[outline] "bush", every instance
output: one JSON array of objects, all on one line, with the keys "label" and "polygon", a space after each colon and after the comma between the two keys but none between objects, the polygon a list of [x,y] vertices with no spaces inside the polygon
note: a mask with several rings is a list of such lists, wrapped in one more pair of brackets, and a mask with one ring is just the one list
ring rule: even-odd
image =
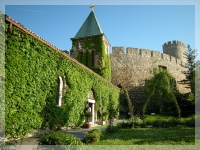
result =
[{"label": "bush", "polygon": [[145,128],[146,127],[146,123],[144,121],[140,123],[141,127],[141,128]]},{"label": "bush", "polygon": [[122,122],[118,124],[117,123],[118,128],[124,128],[122,129],[130,128],[134,127],[133,122]]},{"label": "bush", "polygon": [[39,145],[82,145],[84,144],[80,141],[81,140],[77,138],[70,134],[68,134],[62,131],[54,131],[50,132],[47,132],[39,136]]},{"label": "bush", "polygon": [[102,132],[101,131],[97,129],[94,129],[86,133],[85,138],[84,136],[83,142],[87,144],[95,142],[98,142],[100,139],[102,135]]},{"label": "bush", "polygon": [[192,116],[186,120],[186,125],[190,127],[195,127],[195,116]]},{"label": "bush", "polygon": [[153,125],[155,127],[162,127],[163,121],[158,119],[159,120],[154,120]]},{"label": "bush", "polygon": [[116,126],[112,126],[112,128],[109,124],[109,127],[108,125],[105,131],[106,134],[109,134],[114,133],[120,130],[120,127]]},{"label": "bush", "polygon": [[168,126],[171,127],[175,127],[177,124],[178,123],[176,119],[171,117],[171,119],[170,117],[168,121],[167,122]]}]

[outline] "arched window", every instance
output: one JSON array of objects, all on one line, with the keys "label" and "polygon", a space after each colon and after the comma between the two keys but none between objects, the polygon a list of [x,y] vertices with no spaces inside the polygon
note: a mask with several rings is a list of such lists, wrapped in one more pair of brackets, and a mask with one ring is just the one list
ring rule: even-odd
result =
[{"label": "arched window", "polygon": [[83,63],[83,52],[81,50],[80,55],[80,62]]},{"label": "arched window", "polygon": [[58,87],[59,85],[58,90],[58,97],[57,106],[62,106],[63,104],[63,98],[65,94],[66,90],[66,83],[65,76],[62,76],[64,77],[59,76],[59,80]]}]

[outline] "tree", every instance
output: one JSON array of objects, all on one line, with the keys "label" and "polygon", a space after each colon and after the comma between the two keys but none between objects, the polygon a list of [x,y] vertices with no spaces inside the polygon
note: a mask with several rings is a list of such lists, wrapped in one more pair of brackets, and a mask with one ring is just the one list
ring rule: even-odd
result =
[{"label": "tree", "polygon": [[193,93],[195,97],[195,72],[196,57],[197,53],[196,55],[197,50],[195,49],[192,50],[192,49],[189,44],[187,47],[186,55],[188,71],[184,74],[186,74],[186,81],[188,81],[190,89],[191,89],[191,93]]},{"label": "tree", "polygon": [[144,117],[146,109],[147,106],[150,101],[153,98],[158,102],[160,103],[160,113],[162,112],[163,104],[164,101],[171,102],[175,104],[176,109],[177,117],[180,117],[181,116],[180,109],[175,96],[174,93],[178,92],[177,91],[175,79],[165,70],[164,70],[157,72],[159,71],[154,72],[154,76],[148,80],[146,80],[145,84],[146,88],[145,92],[147,96],[147,100],[145,102],[143,106],[143,117]]},{"label": "tree", "polygon": [[131,119],[133,121],[134,110],[134,106],[132,104],[127,90],[123,87],[122,89],[125,94],[128,106]]}]

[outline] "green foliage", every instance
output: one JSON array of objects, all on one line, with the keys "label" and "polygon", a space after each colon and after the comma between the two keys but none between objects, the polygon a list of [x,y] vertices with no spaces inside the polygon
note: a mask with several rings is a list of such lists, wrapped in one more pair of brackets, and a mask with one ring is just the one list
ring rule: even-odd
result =
[{"label": "green foliage", "polygon": [[[82,43],[81,44],[81,50],[78,51],[76,58],[78,61],[87,66],[94,71],[106,79],[110,81],[111,81],[111,68],[110,59],[109,55],[106,54],[106,52],[104,44],[102,35],[94,35],[96,36],[89,37],[81,40],[79,39],[73,39],[72,42],[73,47],[77,49],[75,50],[78,50],[78,42]],[[98,60],[99,65],[96,69],[94,66],[92,60],[92,50],[94,50],[94,55],[98,55],[100,59]],[[73,53],[73,50],[72,51]]]},{"label": "green foliage", "polygon": [[124,93],[125,93],[126,98],[129,110],[132,121],[133,121],[134,110],[134,106],[132,104],[127,90],[123,87],[124,88],[122,88]]},{"label": "green foliage", "polygon": [[120,130],[120,126],[109,126],[111,125],[107,126],[106,131],[105,129],[105,134],[112,134],[118,132]]},{"label": "green foliage", "polygon": [[[195,143],[200,141],[197,138],[195,142],[195,128],[185,127],[174,127],[172,128],[142,128],[126,129],[122,129],[117,132],[113,134],[105,134],[101,139],[99,142],[93,143],[93,145],[109,145],[107,146],[115,145],[115,148],[118,147],[122,149],[162,149],[166,149],[166,144],[167,146],[168,144],[167,149],[180,149],[180,145],[185,145],[187,150],[188,149],[198,149],[198,145],[196,148]],[[134,144],[134,148],[132,147],[130,148],[131,144],[133,146]],[[124,147],[123,148],[119,146],[116,145],[120,145]]]},{"label": "green foliage", "polygon": [[195,120],[197,117],[198,116],[194,117],[196,116],[193,116],[189,117],[186,121],[186,125],[190,127],[195,127]]},{"label": "green foliage", "polygon": [[[0,115],[1,113],[0,118],[0,138],[4,136],[5,128],[5,95],[4,97],[5,91],[5,42],[4,37],[5,39],[5,33],[4,16],[0,10]],[[1,143],[0,141],[0,145],[1,147]]]},{"label": "green foliage", "polygon": [[92,113],[90,112],[86,112],[85,114],[86,122],[89,122],[89,120],[92,116]]},{"label": "green foliage", "polygon": [[196,49],[192,50],[192,47],[191,49],[190,45],[187,46],[186,56],[188,67],[188,72],[186,74],[186,79],[189,83],[190,88],[192,93],[195,93],[195,69],[196,57],[197,53],[196,55],[197,50]]},{"label": "green foliage", "polygon": [[[89,91],[93,90],[96,100],[95,104],[98,112],[100,104],[103,106],[103,111],[107,111],[108,102],[111,100],[115,102],[117,108],[119,103],[119,90],[107,82],[98,77],[91,72],[85,69],[48,46],[20,29],[14,26],[10,29],[8,28],[8,24],[6,24],[6,35],[5,39],[6,47],[6,52],[5,56],[6,62],[5,69],[6,75],[5,92],[6,134],[7,138],[14,138],[26,135],[27,133],[36,128],[43,128],[47,122],[51,129],[55,128],[55,121],[58,120],[61,126],[67,126],[73,124],[77,126],[82,123],[83,119],[85,104],[87,100]],[[57,106],[58,88],[59,84],[58,80],[59,76],[65,76],[67,87],[65,94],[62,100],[63,104],[61,107]]]},{"label": "green foliage", "polygon": [[108,118],[108,112],[103,112],[102,115],[103,122],[104,120],[105,122]]},{"label": "green foliage", "polygon": [[108,108],[109,116],[108,114],[109,125],[111,128],[112,130],[114,119],[118,117],[118,108],[116,107],[116,103],[110,99],[109,106],[108,104]]},{"label": "green foliage", "polygon": [[52,132],[48,132],[41,135],[40,134],[38,141],[40,142],[37,144],[42,145],[83,145],[83,143],[79,140],[81,139],[79,139],[74,136],[70,134],[68,134],[62,131],[54,131]]},{"label": "green foliage", "polygon": [[183,94],[181,93],[177,93],[176,96],[178,104],[181,110],[181,117],[188,117],[195,114],[195,107],[194,102],[191,98],[191,100],[187,99],[191,96],[189,96],[190,94],[193,98],[193,94],[191,93],[187,93]]},{"label": "green foliage", "polygon": [[145,123],[147,125],[153,125],[153,127],[174,127],[178,125],[188,126],[190,127],[194,127],[195,125],[195,118],[197,118],[197,116],[195,117],[196,116],[191,116],[186,118],[182,118],[178,119],[174,117],[170,116],[161,116],[157,115],[159,116],[149,116],[144,119],[143,123]]},{"label": "green foliage", "polygon": [[[163,102],[167,103],[174,104],[176,116],[179,117],[180,117],[181,113],[180,114],[180,109],[177,102],[176,98],[174,94],[175,93],[177,92],[176,85],[176,81],[175,83],[174,79],[167,71],[163,70],[164,71],[156,72],[154,75],[151,79],[146,80],[145,86],[146,88],[145,92],[147,96],[147,99],[143,107],[143,117],[145,114],[146,108],[148,103],[153,100],[157,102],[160,106],[160,113],[162,113],[163,106]],[[171,106],[172,108],[172,105]]]},{"label": "green foliage", "polygon": [[83,142],[87,144],[97,142],[99,141],[102,135],[102,132],[101,131],[97,129],[94,129],[86,133],[85,138],[84,136]]},{"label": "green foliage", "polygon": [[123,122],[125,121],[122,122],[117,124],[118,127],[120,128],[127,129],[125,128],[130,128],[134,127],[134,126],[133,122]]}]

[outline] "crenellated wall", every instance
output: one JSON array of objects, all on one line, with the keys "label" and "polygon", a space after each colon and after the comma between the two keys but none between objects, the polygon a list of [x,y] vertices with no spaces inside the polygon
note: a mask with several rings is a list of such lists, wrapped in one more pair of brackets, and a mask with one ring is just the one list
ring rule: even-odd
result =
[{"label": "crenellated wall", "polygon": [[179,59],[184,62],[186,62],[185,51],[186,53],[186,45],[180,41],[172,40],[174,41],[170,41],[166,43],[164,43],[162,47],[163,47],[163,53],[173,56]]},{"label": "crenellated wall", "polygon": [[143,49],[133,48],[129,47],[125,49],[127,50],[125,52],[124,47],[113,47],[112,49],[112,53],[111,55],[115,56],[119,55],[119,56],[123,54],[126,55],[130,55],[135,56],[139,58],[145,57],[146,58],[150,58],[159,60],[163,60],[170,61],[176,64],[178,64],[182,66],[186,66],[186,62],[182,60],[177,58],[177,57],[169,55],[170,54],[162,53],[155,51],[147,49]]},{"label": "crenellated wall", "polygon": [[167,54],[161,53],[156,51],[145,49],[132,48],[128,47],[125,52],[124,47],[113,47],[112,50],[112,54],[110,55],[111,61],[111,65],[112,83],[116,85],[122,84],[121,85],[126,87],[133,101],[140,101],[140,105],[145,99],[144,94],[141,94],[143,89],[144,81],[146,79],[150,78],[152,75],[153,68],[166,67],[167,69],[177,81],[177,85],[180,92],[184,93],[188,92],[188,89],[183,85],[178,82],[186,78],[182,71],[187,71],[186,67],[185,69],[186,63],[181,60]]}]

